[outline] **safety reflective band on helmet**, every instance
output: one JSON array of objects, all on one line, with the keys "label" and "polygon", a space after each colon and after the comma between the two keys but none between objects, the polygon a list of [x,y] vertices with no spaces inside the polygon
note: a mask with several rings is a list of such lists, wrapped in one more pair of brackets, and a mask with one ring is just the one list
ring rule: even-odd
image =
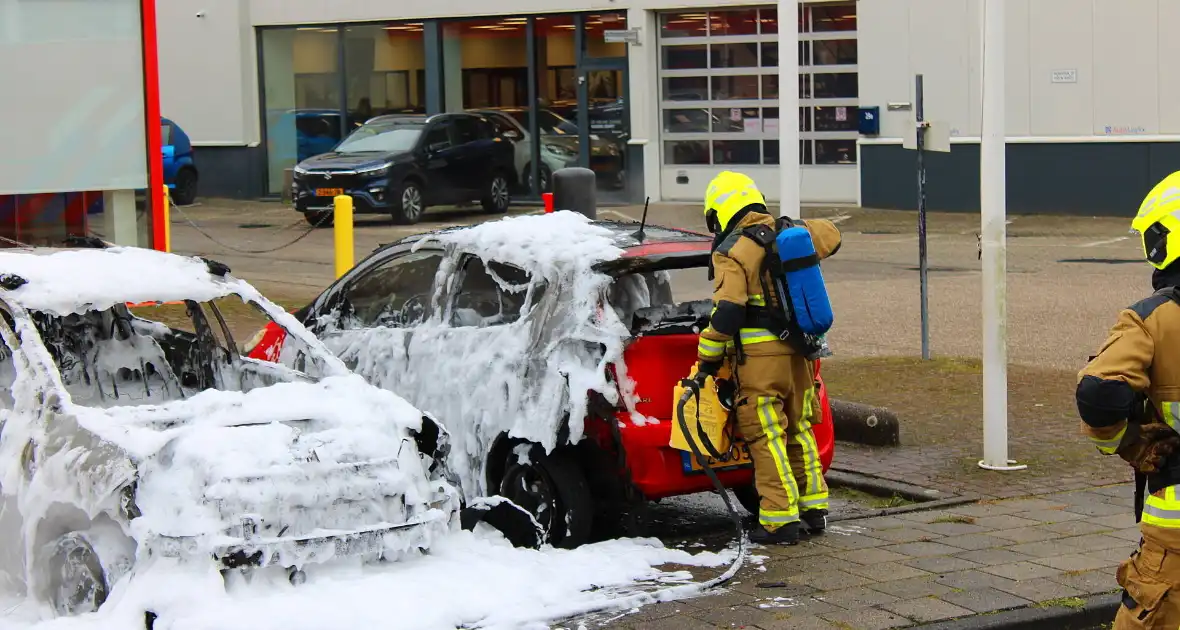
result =
[{"label": "safety reflective band on helmet", "polygon": [[1176,498],[1176,486],[1168,486],[1164,491],[1164,497],[1158,497],[1153,494],[1146,497],[1141,519],[1143,523],[1159,527],[1174,529],[1180,529],[1180,502]]},{"label": "safety reflective band on helmet", "polygon": [[1091,436],[1090,438],[1100,452],[1107,455],[1110,455],[1115,453],[1128,427],[1124,426],[1114,437],[1107,439],[1102,439]]},{"label": "safety reflective band on helmet", "polygon": [[702,336],[698,342],[698,352],[699,356],[708,357],[721,357],[724,353],[726,345],[724,342],[715,341]]}]

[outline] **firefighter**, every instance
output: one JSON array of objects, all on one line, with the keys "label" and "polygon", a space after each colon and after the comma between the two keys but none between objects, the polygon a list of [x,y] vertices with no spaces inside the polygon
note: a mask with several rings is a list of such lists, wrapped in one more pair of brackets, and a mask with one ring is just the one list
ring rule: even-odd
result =
[{"label": "firefighter", "polygon": [[[752,179],[743,174],[728,171],[720,173],[708,186],[704,209],[707,224],[714,235],[710,271],[713,287],[711,323],[699,334],[697,380],[716,374],[725,360],[733,368],[738,431],[747,443],[754,463],[756,488],[761,498],[757,526],[750,534],[751,541],[763,544],[797,544],[801,519],[811,533],[821,533],[826,527],[828,492],[811,423],[819,413],[815,395],[815,367],[801,348],[782,338],[798,339],[782,332],[781,302],[762,288],[772,286],[762,264],[767,250],[743,231],[759,224],[775,229],[775,219],[769,213],[763,196]],[[840,233],[832,222],[825,220],[802,221],[811,234],[819,259],[832,255],[840,245]]]},{"label": "firefighter", "polygon": [[1116,578],[1124,590],[1114,629],[1180,629],[1180,509],[1180,434],[1180,304],[1177,293],[1180,277],[1180,223],[1180,171],[1166,177],[1145,197],[1131,228],[1140,235],[1145,258],[1155,269],[1151,278],[1155,294],[1122,311],[1103,346],[1079,374],[1076,398],[1083,431],[1104,455],[1116,454],[1133,466],[1138,480],[1145,478],[1148,494],[1140,507],[1141,540],[1137,549],[1118,568]]}]

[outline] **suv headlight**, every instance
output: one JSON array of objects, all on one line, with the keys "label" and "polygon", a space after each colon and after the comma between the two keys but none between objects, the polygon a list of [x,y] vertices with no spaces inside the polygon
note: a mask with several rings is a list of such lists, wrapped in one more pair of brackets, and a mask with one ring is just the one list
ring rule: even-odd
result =
[{"label": "suv headlight", "polygon": [[566,158],[576,156],[576,152],[568,147],[560,144],[545,144],[544,146],[546,150],[558,156]]},{"label": "suv headlight", "polygon": [[383,164],[380,165],[357,169],[357,174],[362,175],[376,177],[388,174],[392,164]]},{"label": "suv headlight", "polygon": [[294,174],[299,176],[306,175],[310,172],[308,170],[298,165],[296,165],[293,170]]}]

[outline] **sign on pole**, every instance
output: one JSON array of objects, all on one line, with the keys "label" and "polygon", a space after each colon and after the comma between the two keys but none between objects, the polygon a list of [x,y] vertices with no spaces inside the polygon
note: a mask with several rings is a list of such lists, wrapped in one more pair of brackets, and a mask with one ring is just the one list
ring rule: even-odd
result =
[{"label": "sign on pole", "polygon": [[1003,0],[984,0],[983,41],[983,86],[981,156],[981,233],[983,350],[983,444],[984,458],[977,463],[982,468],[1001,471],[1021,470],[1028,467],[1008,458],[1007,446],[1006,255],[1006,200],[1005,45]]}]

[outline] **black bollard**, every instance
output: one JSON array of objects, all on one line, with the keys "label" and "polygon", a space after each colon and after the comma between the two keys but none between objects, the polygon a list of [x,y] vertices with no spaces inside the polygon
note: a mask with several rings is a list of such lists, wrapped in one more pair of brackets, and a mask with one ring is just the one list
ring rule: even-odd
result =
[{"label": "black bollard", "polygon": [[568,210],[580,213],[593,220],[596,220],[596,176],[592,170],[580,167],[568,167],[556,170],[552,175],[553,183],[553,202],[555,211]]}]

